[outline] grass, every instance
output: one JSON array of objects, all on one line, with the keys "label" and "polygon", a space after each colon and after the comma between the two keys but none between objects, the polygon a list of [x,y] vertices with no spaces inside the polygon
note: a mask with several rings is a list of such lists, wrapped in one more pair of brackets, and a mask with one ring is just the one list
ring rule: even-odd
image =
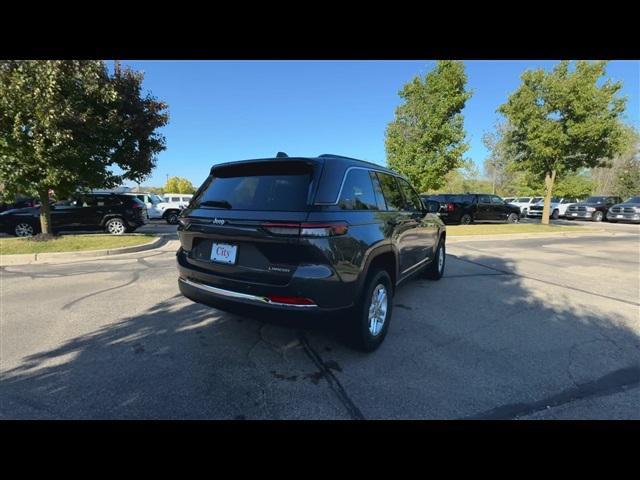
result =
[{"label": "grass", "polygon": [[47,241],[30,241],[25,239],[19,238],[0,239],[0,255],[25,254],[59,252],[71,252],[108,249],[146,244],[152,240],[153,235],[137,234],[139,235],[126,235],[122,236],[106,235],[66,235],[56,239]]},{"label": "grass", "polygon": [[470,225],[449,225],[446,227],[448,236],[492,235],[499,234],[545,233],[554,232],[582,231],[583,232],[596,231],[593,229],[577,226],[545,225],[537,224],[474,224]]}]

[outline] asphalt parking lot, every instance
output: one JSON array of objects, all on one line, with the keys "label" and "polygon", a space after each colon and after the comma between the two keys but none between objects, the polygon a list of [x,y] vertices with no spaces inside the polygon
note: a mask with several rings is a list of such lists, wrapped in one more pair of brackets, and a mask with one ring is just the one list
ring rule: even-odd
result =
[{"label": "asphalt parking lot", "polygon": [[0,418],[55,419],[324,419],[605,418],[640,419],[640,239],[637,226],[615,227],[615,235],[451,243],[448,248],[446,275],[439,283],[416,279],[398,290],[390,333],[381,348],[373,354],[362,354],[347,347],[330,320],[320,322],[271,319],[264,321],[225,313],[189,301],[178,295],[172,227],[165,227],[169,242],[159,249],[109,258],[63,264],[11,266],[1,268],[0,310]]}]

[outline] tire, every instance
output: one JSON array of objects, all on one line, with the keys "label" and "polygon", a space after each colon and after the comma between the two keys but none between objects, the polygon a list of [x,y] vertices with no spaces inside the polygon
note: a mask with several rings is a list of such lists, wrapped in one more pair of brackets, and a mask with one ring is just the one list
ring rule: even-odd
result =
[{"label": "tire", "polygon": [[32,236],[37,233],[38,230],[36,226],[29,222],[20,222],[15,224],[13,228],[13,234],[18,237],[22,237],[23,238]]},{"label": "tire", "polygon": [[[387,271],[383,269],[376,269],[370,273],[358,304],[352,311],[349,319],[351,331],[351,342],[356,349],[366,352],[372,352],[380,346],[386,336],[392,315],[393,305],[393,289],[391,279]],[[379,303],[374,307],[374,292],[376,299]]]},{"label": "tire", "polygon": [[520,218],[526,218],[528,214],[528,210],[529,209],[525,208],[521,211]]},{"label": "tire", "polygon": [[468,225],[473,223],[473,219],[471,215],[469,214],[463,214],[461,218],[460,219],[460,225]]},{"label": "tire", "polygon": [[179,212],[174,211],[170,211],[165,215],[165,219],[168,224],[170,225],[174,225],[178,223],[178,218]]},{"label": "tire", "polygon": [[444,273],[446,261],[446,246],[444,242],[439,242],[438,246],[437,246],[433,261],[425,268],[424,274],[426,278],[436,281],[441,279]]},{"label": "tire", "polygon": [[105,224],[105,230],[109,233],[113,235],[121,235],[127,232],[128,228],[127,224],[121,217],[115,217],[108,220]]},{"label": "tire", "polygon": [[512,214],[509,214],[506,220],[506,223],[513,224],[518,223],[519,219],[519,218],[518,214],[514,213],[510,213]]},{"label": "tire", "polygon": [[600,222],[602,221],[604,217],[603,213],[599,211],[595,211],[592,216],[592,221],[596,222]]},{"label": "tire", "polygon": [[551,219],[552,219],[556,220],[560,218],[559,211],[558,209],[554,209],[551,215]]}]

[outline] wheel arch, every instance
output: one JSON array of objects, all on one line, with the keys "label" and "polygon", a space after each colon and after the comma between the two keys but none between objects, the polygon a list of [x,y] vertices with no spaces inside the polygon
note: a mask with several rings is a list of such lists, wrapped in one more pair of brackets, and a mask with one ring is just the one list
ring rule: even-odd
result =
[{"label": "wheel arch", "polygon": [[392,282],[392,286],[395,290],[399,275],[398,268],[398,254],[396,249],[391,245],[384,245],[376,248],[369,254],[359,277],[357,287],[358,285],[357,291],[360,292],[371,272],[377,268],[381,268],[385,269],[391,278]]}]

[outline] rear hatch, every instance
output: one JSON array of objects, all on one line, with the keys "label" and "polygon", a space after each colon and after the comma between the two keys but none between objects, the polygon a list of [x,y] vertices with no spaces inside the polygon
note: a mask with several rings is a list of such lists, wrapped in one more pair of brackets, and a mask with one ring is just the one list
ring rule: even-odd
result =
[{"label": "rear hatch", "polygon": [[230,163],[214,167],[211,174],[197,192],[188,208],[183,211],[178,229],[182,247],[186,254],[186,260],[192,268],[235,280],[274,285],[287,285],[297,266],[304,263],[318,263],[323,261],[323,254],[300,235],[304,228],[310,226],[306,223],[312,203],[317,181],[320,176],[322,164],[308,159],[280,159]]}]

